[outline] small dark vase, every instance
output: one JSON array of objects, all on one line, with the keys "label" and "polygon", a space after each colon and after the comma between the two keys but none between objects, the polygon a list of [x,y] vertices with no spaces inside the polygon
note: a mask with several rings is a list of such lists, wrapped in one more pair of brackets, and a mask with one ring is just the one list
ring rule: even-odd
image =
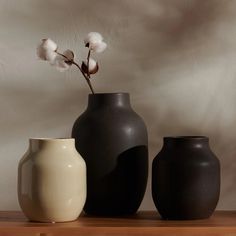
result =
[{"label": "small dark vase", "polygon": [[142,119],[131,109],[129,93],[108,93],[106,94],[90,94],[87,109],[76,121],[72,130],[72,136],[76,141],[76,147],[78,151],[85,160],[87,167],[87,198],[84,210],[87,214],[112,216],[133,214],[138,210],[144,195],[146,187],[148,174],[148,140],[146,127]]},{"label": "small dark vase", "polygon": [[164,144],[161,150],[154,160],[152,166],[152,194],[155,205],[163,219],[176,220],[185,220],[209,218],[215,210],[219,198],[220,190],[220,162],[210,149],[209,144],[209,138],[202,136],[181,136],[177,137],[164,137]]}]

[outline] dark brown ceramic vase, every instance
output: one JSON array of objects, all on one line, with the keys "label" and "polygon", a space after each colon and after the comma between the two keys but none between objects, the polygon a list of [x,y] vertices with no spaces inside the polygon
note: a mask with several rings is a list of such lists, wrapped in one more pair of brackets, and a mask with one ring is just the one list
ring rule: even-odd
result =
[{"label": "dark brown ceramic vase", "polygon": [[219,198],[220,190],[220,162],[210,149],[209,145],[209,141],[207,137],[197,136],[181,136],[179,137],[164,137],[164,144],[161,150],[154,160],[152,166],[152,194],[154,202],[159,212],[163,219],[178,220],[183,220],[202,219],[210,217],[216,207]]},{"label": "dark brown ceramic vase", "polygon": [[105,94],[89,94],[88,109],[75,121],[72,132],[72,136],[76,141],[76,148],[85,160],[87,167],[87,200],[84,209],[87,214],[112,216],[121,215],[132,214],[136,212],[140,205],[144,195],[146,187],[148,174],[148,140],[146,127],[140,116],[135,113],[130,104],[129,94],[125,93],[109,93]]}]

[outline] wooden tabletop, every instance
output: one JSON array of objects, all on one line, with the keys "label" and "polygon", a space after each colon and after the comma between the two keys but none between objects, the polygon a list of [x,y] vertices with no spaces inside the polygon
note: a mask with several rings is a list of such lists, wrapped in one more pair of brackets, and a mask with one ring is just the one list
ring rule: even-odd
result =
[{"label": "wooden tabletop", "polygon": [[140,212],[132,216],[120,218],[99,218],[83,215],[77,221],[65,223],[58,223],[54,224],[48,223],[40,223],[28,222],[21,212],[3,211],[0,214],[0,236],[26,236],[30,235],[41,236],[51,236],[55,235],[64,236],[75,236],[82,235],[86,236],[119,235],[130,235],[141,236],[148,235],[163,236],[179,236],[177,235],[186,236],[199,236],[203,235],[205,236],[212,235],[216,236],[220,235],[229,236],[236,236],[236,211],[216,211],[211,218],[206,220],[182,221],[165,221],[161,220],[156,211],[152,211]]}]

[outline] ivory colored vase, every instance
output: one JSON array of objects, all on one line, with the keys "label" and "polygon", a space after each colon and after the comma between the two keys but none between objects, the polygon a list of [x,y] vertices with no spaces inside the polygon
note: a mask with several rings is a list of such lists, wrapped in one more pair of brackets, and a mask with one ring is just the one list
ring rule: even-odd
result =
[{"label": "ivory colored vase", "polygon": [[75,148],[75,139],[30,139],[29,149],[20,161],[18,169],[18,197],[19,203],[24,213],[29,220],[43,222],[63,222],[76,220],[82,211],[86,198],[86,166],[84,161]]}]

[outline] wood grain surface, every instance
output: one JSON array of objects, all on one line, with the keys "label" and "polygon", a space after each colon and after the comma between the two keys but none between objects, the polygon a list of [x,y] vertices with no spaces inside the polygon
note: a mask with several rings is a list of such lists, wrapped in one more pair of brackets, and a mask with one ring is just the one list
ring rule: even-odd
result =
[{"label": "wood grain surface", "polygon": [[0,236],[26,236],[30,235],[41,236],[50,236],[54,235],[67,236],[84,235],[88,236],[117,235],[153,235],[176,236],[180,235],[197,236],[203,235],[205,236],[212,235],[236,236],[236,211],[216,211],[210,219],[189,221],[165,221],[161,220],[157,212],[151,211],[140,212],[135,215],[119,218],[120,217],[114,218],[94,217],[83,215],[76,221],[72,222],[51,224],[52,223],[37,223],[28,221],[21,212],[3,211],[0,214]]}]

